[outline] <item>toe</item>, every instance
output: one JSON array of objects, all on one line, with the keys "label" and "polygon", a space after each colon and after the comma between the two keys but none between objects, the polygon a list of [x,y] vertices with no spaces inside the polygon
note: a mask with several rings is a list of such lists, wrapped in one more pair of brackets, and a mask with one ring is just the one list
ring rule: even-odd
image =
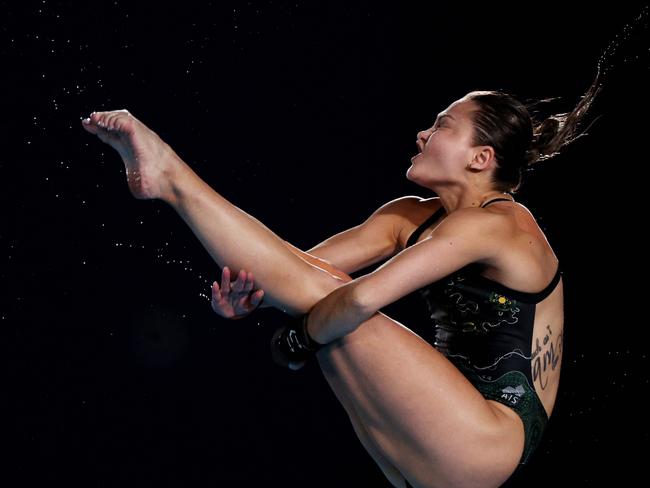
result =
[{"label": "toe", "polygon": [[97,134],[100,130],[97,124],[98,117],[94,111],[88,118],[82,120],[82,124],[84,128],[89,132],[93,134]]},{"label": "toe", "polygon": [[99,132],[99,128],[95,125],[93,125],[90,121],[90,119],[83,119],[82,124],[85,130],[92,134],[96,134]]},{"label": "toe", "polygon": [[108,113],[105,119],[106,128],[109,130],[115,130],[116,128],[116,114],[113,112],[109,113]]},{"label": "toe", "polygon": [[102,119],[104,113],[102,112],[93,112],[90,116],[90,120],[92,124],[96,125],[100,125],[99,124]]}]

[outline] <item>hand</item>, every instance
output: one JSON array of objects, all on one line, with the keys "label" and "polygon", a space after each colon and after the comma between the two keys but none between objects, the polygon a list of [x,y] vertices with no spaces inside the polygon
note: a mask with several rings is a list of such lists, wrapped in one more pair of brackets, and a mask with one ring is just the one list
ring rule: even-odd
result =
[{"label": "hand", "polygon": [[224,265],[221,281],[221,289],[216,281],[213,283],[211,305],[213,310],[219,315],[228,319],[240,319],[248,315],[256,309],[260,304],[264,296],[264,292],[261,288],[253,291],[254,281],[252,272],[240,271],[235,282],[230,283],[230,271],[228,267]]}]

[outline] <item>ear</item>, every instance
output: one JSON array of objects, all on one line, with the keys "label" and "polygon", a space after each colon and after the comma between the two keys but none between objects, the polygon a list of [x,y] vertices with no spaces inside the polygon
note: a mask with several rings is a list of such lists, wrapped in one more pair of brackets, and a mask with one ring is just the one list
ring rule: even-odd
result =
[{"label": "ear", "polygon": [[470,162],[469,166],[476,171],[480,171],[490,169],[491,167],[496,165],[495,154],[494,149],[490,146],[479,146],[476,150],[473,157]]}]

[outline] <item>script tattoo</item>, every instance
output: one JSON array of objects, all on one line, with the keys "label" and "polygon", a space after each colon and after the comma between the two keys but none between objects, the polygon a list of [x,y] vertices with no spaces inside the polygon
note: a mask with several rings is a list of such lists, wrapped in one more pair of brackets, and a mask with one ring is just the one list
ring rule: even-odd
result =
[{"label": "script tattoo", "polygon": [[555,337],[555,341],[553,342],[553,336],[550,325],[546,325],[548,331],[544,336],[542,345],[540,345],[539,337],[535,339],[535,347],[532,353],[533,369],[533,382],[538,381],[543,390],[548,385],[548,379],[549,369],[553,371],[556,369],[561,357],[562,351],[562,346],[563,334],[561,333]]}]

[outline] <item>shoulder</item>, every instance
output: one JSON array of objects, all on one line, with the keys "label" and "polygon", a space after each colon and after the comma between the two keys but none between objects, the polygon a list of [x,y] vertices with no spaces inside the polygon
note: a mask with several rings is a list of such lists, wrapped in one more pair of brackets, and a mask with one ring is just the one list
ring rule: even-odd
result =
[{"label": "shoulder", "polygon": [[[408,195],[409,196],[398,197],[383,204],[373,213],[371,217],[389,217],[396,227],[400,228],[411,223],[417,223],[425,218],[436,209],[435,205],[441,204],[431,201],[434,199],[425,199],[418,196]],[[436,196],[434,200],[439,200]]]},{"label": "shoulder", "polygon": [[507,211],[495,211],[490,208],[462,208],[452,212],[442,221],[437,230],[444,232],[454,231],[462,234],[473,235],[484,235],[488,236],[495,235],[509,234],[514,230],[512,213]]},{"label": "shoulder", "polygon": [[379,215],[389,215],[394,230],[394,234],[400,244],[400,250],[404,247],[404,242],[406,236],[411,232],[422,222],[435,212],[441,205],[438,197],[426,198],[412,195],[408,195],[391,200],[380,207],[375,213]]},{"label": "shoulder", "polygon": [[438,197],[428,198],[430,199],[425,199],[421,197],[412,195],[408,195],[393,199],[382,205],[379,210],[414,210],[426,206],[428,202],[434,199],[438,201]]},{"label": "shoulder", "polygon": [[391,214],[401,221],[405,224],[411,223],[417,225],[442,206],[438,197],[424,198],[412,195],[408,195],[391,200],[380,207],[377,211],[377,213]]},{"label": "shoulder", "polygon": [[502,253],[516,235],[516,227],[511,216],[506,212],[496,212],[486,208],[464,208],[453,211],[445,217],[435,229],[432,235],[437,239],[443,239],[449,242],[449,245],[455,245],[460,248],[480,250],[480,254],[487,260]]}]

